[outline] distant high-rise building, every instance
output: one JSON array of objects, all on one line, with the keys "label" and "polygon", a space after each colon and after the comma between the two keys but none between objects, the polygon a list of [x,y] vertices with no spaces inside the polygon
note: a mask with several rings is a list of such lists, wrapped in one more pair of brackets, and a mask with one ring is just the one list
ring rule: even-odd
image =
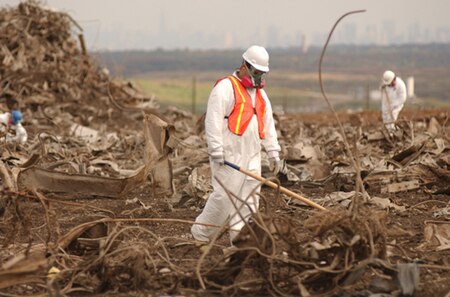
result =
[{"label": "distant high-rise building", "polygon": [[417,43],[421,41],[421,32],[420,25],[417,23],[413,23],[415,24],[411,24],[408,28],[407,41],[409,43]]},{"label": "distant high-rise building", "polygon": [[435,41],[438,42],[442,43],[446,43],[450,42],[450,31],[449,27],[440,27],[436,29],[435,34]]},{"label": "distant high-rise building", "polygon": [[228,30],[225,34],[224,46],[229,49],[230,48],[233,46],[233,34],[229,31]]},{"label": "distant high-rise building", "polygon": [[306,54],[308,51],[309,45],[307,37],[305,34],[302,34],[302,40],[301,45],[302,53]]},{"label": "distant high-rise building", "polygon": [[384,20],[382,23],[381,31],[384,39],[384,42],[388,44],[393,43],[398,43],[396,31],[395,22],[391,20]]},{"label": "distant high-rise building", "polygon": [[366,26],[364,35],[362,39],[362,42],[368,44],[376,44],[380,42],[378,35],[378,32],[376,26],[372,25],[367,25],[369,26]]},{"label": "distant high-rise building", "polygon": [[353,23],[349,23],[351,24],[345,24],[343,28],[343,35],[342,42],[348,44],[353,44],[357,42],[357,28],[355,24]]},{"label": "distant high-rise building", "polygon": [[432,39],[430,30],[427,27],[423,32],[421,40],[421,42],[426,43],[428,43],[433,41]]}]

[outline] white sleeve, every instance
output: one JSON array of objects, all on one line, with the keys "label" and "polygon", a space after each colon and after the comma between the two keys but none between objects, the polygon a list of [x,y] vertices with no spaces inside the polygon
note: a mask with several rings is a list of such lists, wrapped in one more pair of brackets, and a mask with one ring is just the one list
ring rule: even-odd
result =
[{"label": "white sleeve", "polygon": [[269,155],[269,157],[275,157],[279,155],[279,151],[282,151],[277,138],[277,134],[273,117],[273,112],[271,104],[265,91],[261,89],[261,94],[264,99],[266,103],[266,109],[264,114],[264,118],[265,138],[261,141],[266,151]]},{"label": "white sleeve", "polygon": [[16,136],[17,140],[20,144],[24,144],[27,140],[27,133],[24,127],[19,123],[16,126]]},{"label": "white sleeve", "polygon": [[383,123],[387,123],[391,122],[391,117],[392,119],[391,112],[389,106],[387,95],[384,89],[382,91],[382,102],[381,111],[382,119]]},{"label": "white sleeve", "polygon": [[395,105],[403,105],[406,100],[406,95],[407,97],[406,90],[406,86],[403,80],[399,79],[398,86],[396,94],[396,100]]},{"label": "white sleeve", "polygon": [[10,114],[8,113],[3,113],[1,114],[0,115],[0,124],[7,125],[8,125]]},{"label": "white sleeve", "polygon": [[206,139],[208,147],[208,152],[211,154],[223,154],[223,134],[224,126],[226,123],[225,118],[231,111],[234,101],[234,95],[233,88],[229,79],[222,79],[212,90],[208,100],[205,121],[205,127]]}]

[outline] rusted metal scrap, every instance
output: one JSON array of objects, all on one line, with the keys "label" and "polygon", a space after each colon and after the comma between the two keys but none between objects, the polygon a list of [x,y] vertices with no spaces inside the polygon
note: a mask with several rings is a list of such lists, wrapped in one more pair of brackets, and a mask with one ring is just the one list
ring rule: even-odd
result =
[{"label": "rusted metal scrap", "polygon": [[387,185],[387,187],[383,189],[382,188],[382,192],[395,193],[405,191],[414,190],[420,188],[420,184],[418,180],[410,180],[408,181],[397,183]]},{"label": "rusted metal scrap", "polygon": [[2,160],[0,160],[0,175],[2,182],[3,180],[4,186],[2,186],[11,191],[17,190],[16,189],[16,187],[12,177],[9,171]]},{"label": "rusted metal scrap", "polygon": [[34,251],[20,253],[3,263],[0,269],[0,289],[6,288],[17,284],[36,283],[44,284],[43,280],[40,276],[40,274],[44,273],[48,265],[48,260],[45,254],[45,248],[44,244],[39,246],[34,246]]},{"label": "rusted metal scrap", "polygon": [[[153,115],[147,115],[144,120],[144,133],[146,145],[144,156],[144,165],[137,169],[134,174],[123,178],[114,178],[81,174],[72,174],[50,170],[36,166],[32,166],[21,171],[17,178],[17,182],[19,189],[40,190],[48,192],[64,193],[72,195],[91,195],[111,197],[120,197],[143,182],[147,177],[155,166],[160,162],[167,164],[168,154],[171,149],[166,145],[170,138],[169,131],[170,125]],[[171,175],[164,174],[164,178],[171,178]],[[171,186],[171,181],[167,182]]]},{"label": "rusted metal scrap", "polygon": [[20,189],[33,189],[47,192],[66,193],[73,195],[106,196],[104,197],[119,197],[130,189],[141,183],[144,179],[144,166],[138,169],[136,174],[125,178],[115,178],[77,174],[71,174],[63,172],[58,172],[53,170],[49,170],[35,166],[26,169],[19,174],[18,181]]}]

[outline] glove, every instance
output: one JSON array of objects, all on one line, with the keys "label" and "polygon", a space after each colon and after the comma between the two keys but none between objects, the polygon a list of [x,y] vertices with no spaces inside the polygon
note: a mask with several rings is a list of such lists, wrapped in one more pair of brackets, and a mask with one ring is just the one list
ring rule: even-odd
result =
[{"label": "glove", "polygon": [[282,163],[279,157],[275,157],[273,158],[269,158],[269,168],[274,175],[277,175],[279,173],[282,166]]},{"label": "glove", "polygon": [[224,165],[224,156],[222,152],[217,152],[215,153],[211,153],[211,155],[210,156],[212,161],[220,165]]},{"label": "glove", "polygon": [[269,160],[269,170],[275,175],[277,175],[280,171],[282,164],[281,159],[280,161],[279,152],[277,151],[270,151],[268,152]]}]

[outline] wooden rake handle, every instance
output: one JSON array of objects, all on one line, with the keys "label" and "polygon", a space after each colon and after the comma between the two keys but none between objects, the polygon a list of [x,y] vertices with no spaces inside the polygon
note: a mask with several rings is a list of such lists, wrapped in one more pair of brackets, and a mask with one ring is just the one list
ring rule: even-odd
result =
[{"label": "wooden rake handle", "polygon": [[244,169],[239,166],[228,161],[224,161],[224,164],[229,166],[234,169],[243,173],[275,189],[279,188],[281,192],[293,198],[301,201],[305,203],[310,206],[311,206],[320,210],[327,210],[327,209],[320,205],[308,199],[289,190],[275,183]]}]

